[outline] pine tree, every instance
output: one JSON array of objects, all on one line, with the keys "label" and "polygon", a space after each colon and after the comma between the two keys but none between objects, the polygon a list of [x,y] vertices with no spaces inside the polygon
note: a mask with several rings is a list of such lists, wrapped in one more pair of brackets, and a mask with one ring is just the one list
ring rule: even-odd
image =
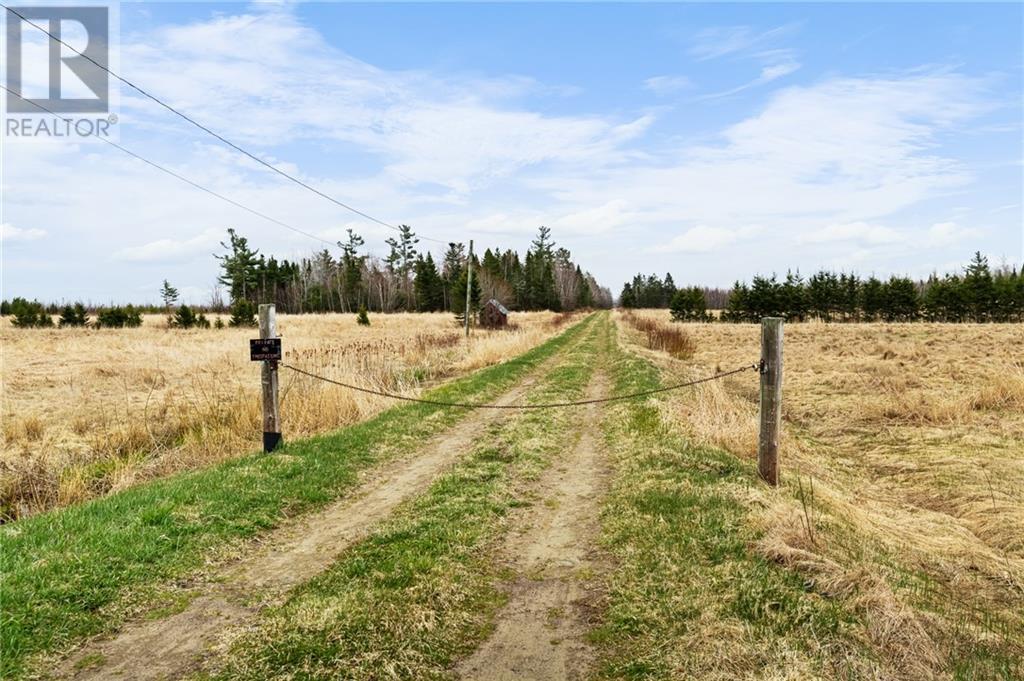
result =
[{"label": "pine tree", "polygon": [[239,298],[232,304],[231,311],[231,316],[229,322],[229,326],[234,327],[253,327],[257,326],[256,315],[256,310],[253,303],[244,298]]},{"label": "pine tree", "polygon": [[967,301],[973,321],[980,322],[989,321],[995,300],[995,290],[993,280],[987,259],[978,250],[965,270],[964,283]]},{"label": "pine tree", "polygon": [[343,311],[355,309],[360,306],[363,297],[362,272],[365,256],[358,256],[358,249],[364,245],[364,239],[348,227],[347,232],[348,238],[346,242],[339,242],[339,246],[342,250],[342,256],[340,260],[342,305]]},{"label": "pine tree", "polygon": [[[465,323],[465,313],[468,270],[464,269],[460,275],[452,290],[451,295],[453,310],[456,319],[461,323]],[[480,296],[481,292],[478,277],[473,277],[472,286],[470,293],[470,312],[471,316],[475,316],[480,307]]]},{"label": "pine tree", "polygon": [[402,293],[402,304],[406,310],[414,310],[414,298],[412,290],[412,275],[417,253],[415,245],[419,241],[409,225],[399,224],[399,238],[390,238],[385,241],[390,248],[389,254],[385,261],[391,271],[396,277],[398,281],[398,288]]},{"label": "pine tree", "polygon": [[361,305],[358,310],[357,317],[357,324],[363,326],[370,326],[371,323],[369,319],[367,310],[365,306]]},{"label": "pine tree", "polygon": [[89,319],[87,312],[83,304],[79,302],[74,304],[74,306],[68,305],[64,307],[59,319],[59,327],[83,327],[88,325]]},{"label": "pine tree", "polygon": [[414,284],[416,310],[423,312],[430,312],[442,310],[444,305],[444,297],[443,284],[431,254],[427,253],[426,258],[418,257],[416,263],[416,274]]},{"label": "pine tree", "polygon": [[166,278],[163,282],[160,292],[160,296],[164,303],[165,310],[169,313],[170,309],[177,301],[179,297],[179,293],[177,289],[171,286]]},{"label": "pine tree", "polygon": [[215,256],[221,263],[223,274],[218,278],[218,282],[229,288],[229,295],[232,303],[242,299],[251,300],[256,293],[256,286],[258,281],[257,260],[258,251],[249,248],[247,239],[238,235],[231,227],[228,231],[229,239],[227,243],[221,242],[221,246],[226,249],[229,253]]}]

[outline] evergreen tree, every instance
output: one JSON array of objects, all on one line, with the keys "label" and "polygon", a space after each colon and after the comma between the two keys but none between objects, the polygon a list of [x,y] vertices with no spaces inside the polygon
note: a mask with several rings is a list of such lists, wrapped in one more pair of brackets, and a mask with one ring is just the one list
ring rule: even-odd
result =
[{"label": "evergreen tree", "polygon": [[779,306],[789,321],[803,321],[807,314],[808,308],[808,302],[803,280],[799,272],[794,273],[789,271],[779,290]]},{"label": "evergreen tree", "polygon": [[170,284],[166,278],[163,282],[160,292],[160,296],[164,303],[165,311],[169,312],[171,307],[177,302],[179,295],[178,290],[170,285]]},{"label": "evergreen tree", "polygon": [[674,321],[709,321],[709,316],[706,307],[706,300],[704,292],[699,286],[677,289],[669,306],[671,316]]},{"label": "evergreen tree", "polygon": [[632,283],[628,282],[624,284],[624,286],[619,298],[619,303],[621,307],[627,309],[636,308],[636,297],[634,292]]},{"label": "evergreen tree", "polygon": [[[465,323],[465,309],[466,303],[468,271],[464,268],[451,292],[451,297],[455,318],[461,323]],[[480,289],[478,277],[473,277],[472,286],[470,292],[470,312],[471,316],[476,314],[480,307]]]},{"label": "evergreen tree", "polygon": [[361,305],[359,308],[357,315],[357,324],[363,326],[370,326],[371,323],[369,319],[367,310],[365,306]]},{"label": "evergreen tree", "polygon": [[416,304],[416,310],[423,312],[430,312],[442,310],[444,305],[444,285],[431,254],[427,253],[426,258],[418,257],[416,262],[414,287]]},{"label": "evergreen tree", "polygon": [[59,327],[83,327],[88,325],[89,319],[87,312],[83,304],[79,302],[74,304],[74,306],[66,305],[62,311],[59,320]]},{"label": "evergreen tree", "polygon": [[414,298],[412,290],[412,275],[415,264],[417,252],[415,245],[419,241],[409,225],[399,224],[399,237],[385,240],[390,249],[386,262],[389,268],[396,276],[398,280],[398,287],[402,294],[401,304],[407,310],[412,310],[414,306]]},{"label": "evergreen tree", "polygon": [[886,321],[912,321],[918,317],[919,309],[919,302],[917,289],[913,281],[905,277],[900,277],[893,275],[885,286],[885,306],[883,312]]},{"label": "evergreen tree", "polygon": [[863,318],[867,321],[877,321],[883,313],[885,308],[885,287],[883,283],[873,275],[862,286],[860,292],[860,302]]},{"label": "evergreen tree", "polygon": [[450,310],[454,310],[455,306],[452,301],[451,294],[465,265],[465,248],[464,244],[451,242],[444,256],[441,274],[444,286],[445,298],[445,304],[444,309]]},{"label": "evergreen tree", "polygon": [[995,301],[995,287],[987,259],[978,250],[965,270],[964,281],[966,297],[972,320],[976,322],[989,321]]},{"label": "evergreen tree", "polygon": [[45,328],[54,326],[52,318],[47,312],[44,305],[38,301],[29,301],[20,297],[15,297],[11,303],[10,312],[13,317],[12,325],[19,328]]},{"label": "evergreen tree", "polygon": [[229,322],[229,326],[234,327],[256,327],[257,325],[255,304],[244,298],[239,298],[231,305],[231,316]]},{"label": "evergreen tree", "polygon": [[227,243],[221,242],[221,246],[226,249],[229,253],[214,256],[221,261],[223,274],[218,278],[218,282],[228,287],[232,303],[242,299],[251,301],[256,292],[256,286],[258,281],[257,260],[258,251],[251,249],[246,238],[238,235],[232,227],[228,231],[229,239]]}]

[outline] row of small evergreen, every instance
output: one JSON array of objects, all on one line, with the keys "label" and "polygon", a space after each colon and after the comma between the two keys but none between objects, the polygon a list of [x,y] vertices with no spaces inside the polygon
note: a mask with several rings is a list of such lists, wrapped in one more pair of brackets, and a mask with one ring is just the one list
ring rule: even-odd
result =
[{"label": "row of small evergreen", "polygon": [[[670,275],[664,280],[639,275],[624,287],[620,302],[623,307],[668,307],[674,319],[682,321],[711,321],[710,306],[722,309],[721,320],[736,322],[755,322],[765,316],[782,316],[789,320],[857,321],[1024,322],[1024,271],[1011,267],[991,268],[984,256],[977,252],[962,274],[932,275],[928,280],[916,282],[907,277],[893,276],[884,281],[872,276],[865,280],[854,274],[821,271],[805,280],[797,273],[789,272],[782,282],[775,277],[755,276],[750,284],[738,281],[725,296],[718,296],[719,291],[696,287],[676,289]],[[712,295],[721,300],[721,305],[709,305]]]},{"label": "row of small evergreen", "polygon": [[[144,309],[133,305],[101,307],[95,310],[96,317],[94,321],[83,303],[67,304],[57,311],[58,317],[56,325],[61,328],[74,327],[113,328],[135,328],[141,326]],[[177,306],[168,316],[168,327],[180,329],[200,328],[204,329],[215,328],[256,326],[254,305],[244,299],[233,304],[227,325],[219,315],[212,324],[204,313],[186,305]],[[2,315],[12,315],[12,325],[19,328],[51,328],[55,326],[52,309],[37,301],[29,301],[23,298],[14,298],[11,302],[3,301]]]}]

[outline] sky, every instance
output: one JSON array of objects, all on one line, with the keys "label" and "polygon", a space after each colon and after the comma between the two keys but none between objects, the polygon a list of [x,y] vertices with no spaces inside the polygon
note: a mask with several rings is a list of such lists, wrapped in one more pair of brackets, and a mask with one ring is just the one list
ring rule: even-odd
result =
[{"label": "sky", "polygon": [[[327,194],[389,224],[409,223],[436,257],[450,240],[524,251],[540,225],[550,226],[556,243],[615,293],[636,273],[671,273],[677,284],[723,286],[755,275],[828,268],[881,276],[956,271],[979,249],[994,265],[1024,260],[1024,53],[1022,4],[734,4],[478,4],[204,3],[121,3],[115,7],[111,64],[120,74],[222,135]],[[2,136],[2,296],[97,302],[154,302],[166,278],[192,303],[209,300],[225,230],[233,226],[264,254],[290,259],[310,254],[325,245],[212,197],[96,140],[23,140]],[[351,228],[365,237],[370,253],[384,255],[390,231],[286,181],[123,86],[114,95],[117,143],[247,207],[332,243]],[[45,58],[25,57],[26,88],[45,86]],[[43,35],[25,26],[26,54],[45,55]]]}]

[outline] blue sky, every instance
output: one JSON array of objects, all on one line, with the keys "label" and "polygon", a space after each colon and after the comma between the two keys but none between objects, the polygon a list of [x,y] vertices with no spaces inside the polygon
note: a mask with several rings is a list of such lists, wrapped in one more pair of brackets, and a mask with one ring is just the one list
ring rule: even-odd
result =
[{"label": "blue sky", "polygon": [[[678,282],[723,285],[756,274],[828,267],[882,275],[954,270],[979,249],[996,262],[1020,263],[1024,249],[1022,206],[1022,7],[1018,4],[349,4],[121,3],[116,66],[122,74],[213,128],[341,199],[391,223],[407,222],[426,237],[524,249],[540,223],[551,226],[556,240],[615,292],[636,272],[672,272]],[[312,252],[319,244],[218,201],[97,143],[3,141],[3,295],[107,301],[152,300],[165,277],[198,302],[207,298],[217,272],[213,254],[228,227],[236,227],[264,252],[290,258]],[[257,167],[128,90],[121,90],[118,103],[120,143],[248,206],[332,241],[351,226],[366,237],[369,250],[381,255],[388,230],[361,220]]]}]

